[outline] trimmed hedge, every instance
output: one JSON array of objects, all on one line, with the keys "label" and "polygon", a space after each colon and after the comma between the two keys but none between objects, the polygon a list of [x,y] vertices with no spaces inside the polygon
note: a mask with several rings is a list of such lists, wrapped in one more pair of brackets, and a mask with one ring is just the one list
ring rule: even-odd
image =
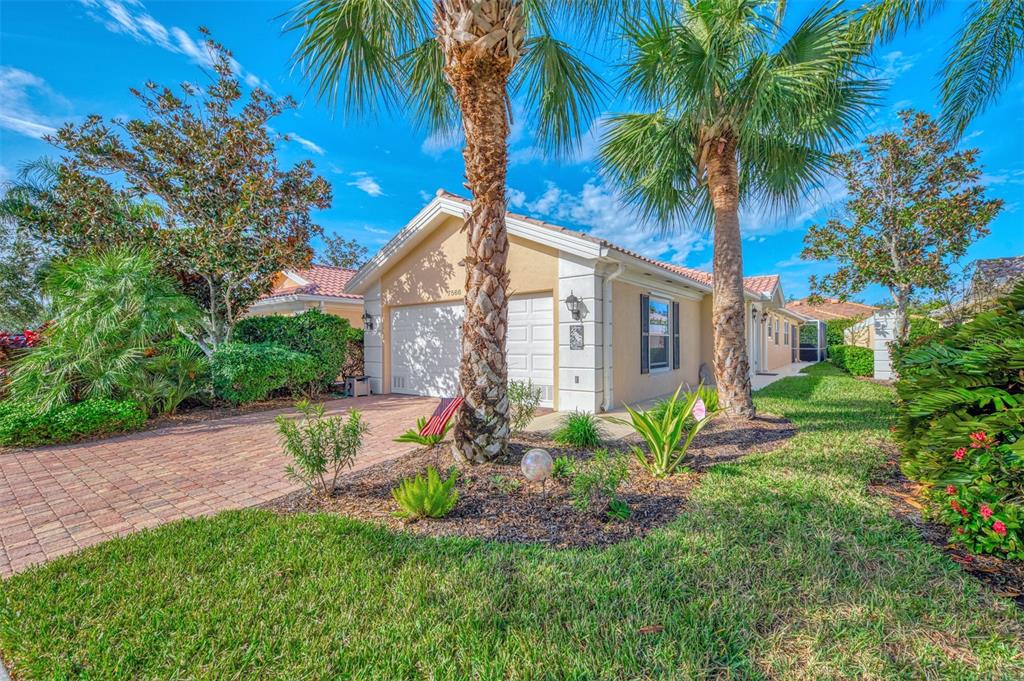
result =
[{"label": "trimmed hedge", "polygon": [[862,320],[848,318],[842,319],[834,319],[826,321],[826,328],[825,332],[826,342],[826,347],[830,349],[834,346],[841,346],[845,344],[844,335],[844,331],[850,327],[860,322]]},{"label": "trimmed hedge", "polygon": [[322,376],[317,360],[309,354],[294,351],[273,343],[244,343],[235,342],[222,345],[214,354],[211,361],[211,370],[215,397],[237,405],[266,399],[278,390],[287,389],[294,395],[311,393]]},{"label": "trimmed hedge", "polygon": [[840,345],[828,348],[829,360],[836,366],[855,376],[872,376],[874,372],[874,353],[870,349],[856,346]]},{"label": "trimmed hedge", "polygon": [[273,343],[293,351],[306,354],[315,358],[317,371],[316,375],[317,387],[324,389],[334,383],[345,365],[349,339],[353,330],[348,321],[337,316],[324,313],[315,308],[293,316],[274,315],[244,318],[236,324],[232,337],[234,341],[248,344]]},{"label": "trimmed hedge", "polygon": [[0,446],[32,446],[68,442],[91,436],[132,431],[142,426],[147,420],[146,411],[138,403],[131,401],[120,401],[103,398],[93,398],[69,405],[62,405],[49,411],[39,412],[30,404],[8,400],[0,403]]}]

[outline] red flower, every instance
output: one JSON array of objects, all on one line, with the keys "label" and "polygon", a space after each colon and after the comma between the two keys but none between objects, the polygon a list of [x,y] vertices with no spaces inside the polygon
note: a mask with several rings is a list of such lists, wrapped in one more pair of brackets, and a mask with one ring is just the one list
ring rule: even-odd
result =
[{"label": "red flower", "polygon": [[962,510],[960,506],[957,502],[956,500],[951,500],[950,503],[950,507],[954,510],[958,512]]},{"label": "red flower", "polygon": [[1002,521],[997,520],[993,523],[992,528],[995,533],[1000,536],[1005,536],[1007,532],[1007,529],[1005,525]]},{"label": "red flower", "polygon": [[954,451],[953,456],[956,460],[960,461],[963,460],[967,452],[966,448],[962,447]]},{"label": "red flower", "polygon": [[952,485],[947,485],[946,490],[947,495],[952,495],[956,494],[956,487]]},{"label": "red flower", "polygon": [[971,446],[977,449],[988,449],[991,443],[990,443],[988,435],[983,431],[979,431],[970,434]]},{"label": "red flower", "polygon": [[980,506],[979,511],[980,515],[987,521],[993,514],[993,512],[988,506],[984,504]]}]

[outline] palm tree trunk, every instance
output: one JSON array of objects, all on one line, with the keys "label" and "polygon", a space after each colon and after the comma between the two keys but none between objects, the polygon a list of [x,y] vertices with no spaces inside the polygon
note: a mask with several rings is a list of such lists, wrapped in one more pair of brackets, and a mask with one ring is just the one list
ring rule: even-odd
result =
[{"label": "palm tree trunk", "polygon": [[742,245],[738,215],[739,205],[738,179],[735,141],[728,139],[712,141],[707,166],[708,183],[715,214],[713,268],[713,309],[714,367],[720,402],[727,413],[748,418],[753,417],[755,413],[752,397],[745,331],[745,316],[742,253]]},{"label": "palm tree trunk", "polygon": [[510,431],[506,356],[508,265],[509,244],[505,221],[506,205],[505,190],[508,153],[509,114],[507,88],[509,75],[522,47],[522,21],[520,4],[511,0],[491,0],[481,3],[468,0],[446,0],[435,5],[438,37],[445,56],[445,73],[461,108],[466,144],[463,152],[468,186],[473,196],[471,210],[464,227],[467,237],[465,299],[466,313],[462,328],[462,351],[460,365],[460,387],[464,401],[454,426],[453,453],[462,462],[479,463],[506,456]]}]

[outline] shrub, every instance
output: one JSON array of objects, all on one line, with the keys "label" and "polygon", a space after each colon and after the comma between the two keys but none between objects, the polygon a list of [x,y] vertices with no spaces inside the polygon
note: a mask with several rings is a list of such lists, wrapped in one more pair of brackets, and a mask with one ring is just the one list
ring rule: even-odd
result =
[{"label": "shrub", "polygon": [[[713,414],[719,411],[719,402],[717,390],[714,386],[705,386],[701,383],[695,391],[689,391],[685,394],[688,398],[695,393],[704,405],[705,411],[709,414]],[[686,408],[687,400],[682,401],[665,398],[656,402],[647,412],[654,419],[660,421],[668,409],[682,410]],[[691,425],[696,421],[691,416],[686,425]]]},{"label": "shrub", "polygon": [[832,346],[840,346],[845,344],[844,335],[845,330],[861,321],[860,319],[845,318],[840,319],[833,319],[826,322],[825,336],[826,342],[826,346],[831,351]]},{"label": "shrub", "polygon": [[442,433],[437,435],[429,435],[425,436],[420,434],[428,421],[426,417],[420,417],[417,421],[415,429],[409,429],[394,439],[395,442],[416,444],[428,448],[433,448],[441,443],[454,424],[454,420],[450,420],[446,423]]},{"label": "shrub", "polygon": [[232,342],[220,346],[214,354],[211,363],[211,369],[214,392],[217,398],[236,404],[242,404],[266,399],[278,390],[287,389],[294,395],[308,393],[311,385],[316,381],[319,374],[315,359],[309,355],[293,351],[272,343],[261,343],[251,344]]},{"label": "shrub", "polygon": [[494,474],[488,479],[491,487],[503,493],[508,494],[517,491],[522,488],[522,484],[519,480],[499,474]]},{"label": "shrub", "polygon": [[124,391],[145,408],[148,413],[173,414],[185,400],[211,392],[210,363],[197,344],[183,338],[179,338],[159,345],[153,354],[144,361],[141,372],[125,384]]},{"label": "shrub", "polygon": [[1024,502],[1024,366],[1024,281],[1007,298],[958,328],[938,335],[942,338],[905,351],[900,358],[901,370],[896,386],[898,396],[896,436],[904,450],[900,465],[907,476],[927,485],[934,515],[954,528],[953,538],[973,551],[1024,560]]},{"label": "shrub", "polygon": [[599,420],[594,414],[587,412],[574,411],[564,416],[559,426],[552,434],[552,439],[559,445],[582,449],[592,448],[600,445],[603,433]]},{"label": "shrub", "polygon": [[11,400],[0,402],[0,446],[32,446],[63,443],[91,436],[131,431],[141,427],[146,421],[146,411],[135,402],[94,398],[71,405],[61,405],[50,410],[39,411],[32,405]]},{"label": "shrub", "polygon": [[316,360],[317,372],[314,384],[317,389],[329,388],[337,379],[345,364],[351,329],[349,322],[335,315],[327,314],[315,308],[293,316],[274,315],[244,318],[237,323],[233,332],[233,341],[250,344],[273,343],[293,351],[311,356]]},{"label": "shrub", "polygon": [[828,348],[829,359],[831,363],[855,376],[872,376],[874,372],[874,352],[870,349],[857,346],[840,345]]},{"label": "shrub", "polygon": [[629,470],[625,457],[619,454],[612,455],[607,450],[602,449],[596,451],[591,459],[578,464],[569,491],[572,506],[578,511],[602,514],[608,510],[610,504],[618,499],[617,495],[619,486],[629,477]]},{"label": "shrub", "polygon": [[551,476],[557,480],[564,481],[571,479],[574,472],[574,460],[567,456],[563,455],[555,458],[552,463],[552,469]]},{"label": "shrub", "polygon": [[395,514],[410,521],[428,517],[433,518],[440,518],[449,514],[456,504],[459,495],[455,487],[457,471],[452,469],[447,480],[442,481],[436,469],[431,466],[427,468],[425,476],[420,475],[402,480],[398,486],[392,490],[392,496],[400,508]]},{"label": "shrub", "polygon": [[534,418],[534,413],[539,406],[542,398],[542,390],[532,385],[532,380],[525,381],[509,380],[507,393],[510,406],[510,420],[513,433],[518,433],[524,430]]},{"label": "shrub", "polygon": [[632,426],[646,444],[647,450],[634,446],[633,452],[639,462],[653,477],[662,478],[675,473],[684,459],[694,438],[713,416],[703,407],[700,389],[689,394],[683,403],[679,401],[681,385],[672,397],[666,401],[661,410],[638,411],[626,406],[631,421],[613,419],[617,422]]},{"label": "shrub", "polygon": [[355,458],[362,447],[364,435],[368,432],[368,427],[362,420],[360,412],[350,409],[346,420],[339,416],[325,417],[323,405],[312,406],[308,401],[301,401],[296,406],[302,415],[301,419],[296,420],[280,415],[276,419],[282,447],[293,458],[293,464],[288,465],[285,470],[289,478],[300,482],[314,493],[329,496],[333,491],[342,469],[352,467]]},{"label": "shrub", "polygon": [[364,329],[350,327],[347,331],[345,360],[340,374],[345,377],[361,376],[365,375],[364,355]]}]

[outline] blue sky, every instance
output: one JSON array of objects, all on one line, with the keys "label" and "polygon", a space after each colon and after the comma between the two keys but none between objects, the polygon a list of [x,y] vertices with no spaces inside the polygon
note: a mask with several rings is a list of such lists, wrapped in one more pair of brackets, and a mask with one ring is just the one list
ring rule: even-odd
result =
[{"label": "blue sky", "polygon": [[[292,94],[301,104],[272,123],[275,129],[292,137],[279,148],[284,163],[310,158],[334,188],[334,206],[316,216],[325,231],[357,239],[373,251],[390,239],[440,187],[465,194],[459,140],[429,137],[397,113],[370,120],[351,120],[317,102],[288,62],[296,37],[281,33],[281,15],[291,3],[261,2],[143,2],[139,0],[88,0],[81,2],[1,2],[0,18],[0,181],[10,178],[25,161],[56,152],[39,138],[68,120],[77,121],[94,112],[106,117],[138,115],[139,109],[128,90],[151,80],[162,84],[208,80],[198,28],[204,26],[233,51],[247,84],[267,87],[278,95]],[[664,260],[710,270],[711,251],[707,235],[691,231],[665,236],[636,221],[601,178],[595,158],[597,122],[572,161],[550,161],[535,149],[528,124],[516,122],[511,139],[510,200],[515,211],[587,231]],[[967,130],[965,144],[978,147],[991,195],[1004,199],[1007,207],[991,226],[992,234],[971,249],[969,259],[1024,254],[1024,68],[997,103]],[[954,1],[928,25],[879,49],[873,59],[890,86],[865,132],[875,132],[896,125],[895,111],[908,106],[937,113],[937,72],[961,18],[962,3]],[[808,225],[829,215],[842,198],[842,184],[832,180],[789,216],[765,216],[751,212],[743,216],[745,270],[750,274],[781,273],[788,297],[806,295],[808,274],[828,272],[830,264],[800,262],[801,239]],[[611,78],[615,55],[592,47],[594,65]],[[817,4],[791,1],[789,15],[795,23]],[[875,286],[860,296],[870,303],[885,298],[885,291]],[[628,105],[612,97],[606,102],[605,113],[625,111]]]}]

